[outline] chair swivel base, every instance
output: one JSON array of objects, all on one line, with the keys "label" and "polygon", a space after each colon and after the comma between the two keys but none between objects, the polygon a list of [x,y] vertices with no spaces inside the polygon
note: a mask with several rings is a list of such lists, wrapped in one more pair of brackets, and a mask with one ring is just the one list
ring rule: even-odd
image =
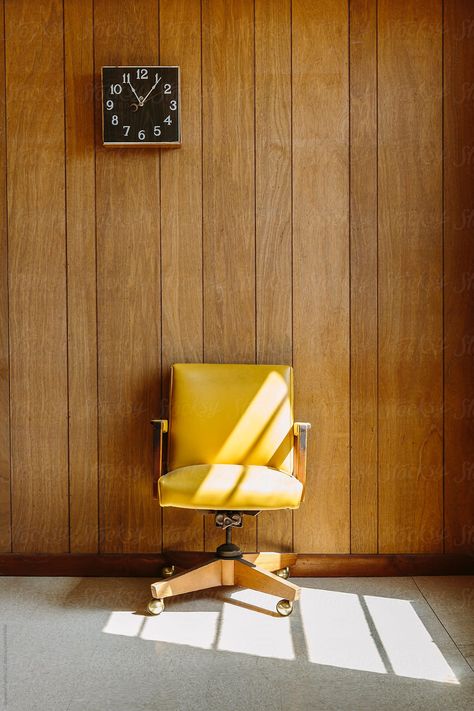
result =
[{"label": "chair swivel base", "polygon": [[[279,615],[284,616],[291,614],[294,600],[299,599],[300,593],[299,587],[285,579],[288,573],[287,566],[295,562],[296,558],[295,554],[261,553],[253,553],[231,558],[217,557],[204,564],[195,567],[185,572],[166,578],[151,585],[151,590],[153,598],[148,605],[148,611],[155,615],[160,614],[164,609],[164,599],[173,596],[207,589],[219,586],[240,586],[277,596],[281,598],[277,604],[276,609]],[[268,568],[278,570],[278,574],[272,573]],[[255,566],[255,561],[262,563],[261,567]]]}]

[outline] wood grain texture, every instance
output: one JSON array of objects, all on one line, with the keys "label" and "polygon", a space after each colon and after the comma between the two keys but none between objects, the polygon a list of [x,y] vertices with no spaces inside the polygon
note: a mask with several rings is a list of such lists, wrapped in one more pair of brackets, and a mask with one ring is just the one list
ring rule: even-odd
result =
[{"label": "wood grain texture", "polygon": [[[106,552],[156,551],[161,548],[161,516],[159,504],[152,498],[152,435],[149,420],[159,412],[160,394],[160,207],[159,152],[145,149],[106,149],[101,144],[100,117],[100,92],[98,88],[96,112],[97,121],[96,140],[98,303],[100,522],[100,550]],[[95,0],[95,62],[96,86],[100,87],[100,68],[104,65],[152,65],[158,62],[158,6],[154,0],[128,0],[118,5],[111,0]]]},{"label": "wood grain texture", "polygon": [[63,30],[62,3],[58,0],[41,0],[34,4],[26,0],[7,1],[5,10],[7,91],[8,210],[9,248],[11,391],[13,551],[18,552],[65,552],[69,547],[68,484],[66,274],[64,151]]},{"label": "wood grain texture", "polygon": [[172,576],[156,582],[151,585],[152,596],[159,599],[182,594],[190,593],[219,586],[222,584],[222,567],[228,562],[216,559],[205,563],[202,567],[198,567]]},{"label": "wood grain texture", "polygon": [[444,144],[445,149],[444,180],[445,220],[444,257],[445,389],[445,547],[448,553],[472,552],[474,545],[474,100],[474,4],[466,0],[454,0],[445,4],[444,45],[445,49],[444,76],[445,81]]},{"label": "wood grain texture", "polygon": [[437,0],[409,0],[402,5],[380,0],[378,8],[378,28],[379,204],[379,442],[379,551],[383,553],[402,552],[439,552],[442,548],[442,252],[442,112],[442,32],[441,3]]},{"label": "wood grain texture", "polygon": [[262,592],[292,601],[299,599],[300,595],[300,590],[298,586],[288,580],[280,578],[273,573],[263,569],[258,569],[252,564],[246,561],[237,559],[233,562],[234,568],[234,580],[237,585]]},{"label": "wood grain texture", "polygon": [[[169,366],[173,361],[250,362],[295,361],[296,418],[311,421],[307,500],[294,517],[293,545],[298,552],[323,554],[308,572],[462,571],[452,554],[472,551],[474,536],[474,365],[474,311],[473,8],[470,0],[406,0],[402,4],[381,0],[136,0],[0,0],[0,16],[5,3],[5,53],[0,56],[0,552],[94,554],[92,570],[140,570],[138,552],[148,572],[160,547],[193,551],[212,550],[225,538],[209,516],[204,528],[200,514],[162,511],[152,497],[150,418],[166,416]],[[155,63],[162,61],[182,68],[183,146],[179,149],[106,149],[100,145],[100,65]],[[256,520],[248,517],[236,537],[245,550],[292,548],[291,514],[266,512]],[[108,563],[107,551],[117,552],[122,563]],[[443,433],[445,462],[444,501],[442,471]],[[355,553],[354,564],[337,554]],[[359,555],[378,550],[381,559]]]},{"label": "wood grain texture", "polygon": [[[252,0],[203,0],[202,8],[203,134],[203,193],[204,303],[204,360],[208,362],[255,362],[255,202],[254,179],[254,6]],[[250,519],[234,538],[246,550],[254,550],[256,546],[256,519]],[[214,549],[222,540],[222,531],[215,531],[213,516],[206,519],[206,549]]]},{"label": "wood grain texture", "polygon": [[293,0],[293,241],[294,261],[293,274],[294,316],[293,339],[297,419],[311,422],[313,427],[309,445],[306,501],[295,515],[294,545],[298,552],[347,552],[349,548],[349,255],[348,188],[349,171],[348,152],[348,18],[346,2]]},{"label": "wood grain texture", "polygon": [[[291,17],[289,0],[276,0],[270,3],[265,0],[257,0],[255,7],[255,147],[256,253],[256,312],[257,362],[270,364],[279,363],[292,363],[292,274],[291,187]],[[258,519],[258,550],[292,551],[292,514],[289,510],[269,513],[262,512]]]},{"label": "wood grain texture", "polygon": [[299,555],[296,563],[291,569],[291,575],[305,577],[359,577],[382,576],[441,575],[468,575],[474,573],[474,562],[472,556],[466,555],[420,554],[364,555],[360,553],[350,555]]},{"label": "wood grain texture", "polygon": [[350,383],[351,389],[351,553],[377,553],[377,507],[378,503],[377,420],[377,269],[378,265],[377,202],[377,53],[376,0],[353,0],[350,4],[350,237],[351,303],[350,307],[351,343]]},{"label": "wood grain texture", "polygon": [[[5,61],[4,44],[0,48],[0,225],[0,552],[7,552],[11,551],[11,517],[10,494],[11,490],[10,461],[10,401],[9,366],[8,277],[8,238],[6,182],[7,166],[5,80]],[[0,5],[0,27],[4,28],[4,1]]]},{"label": "wood grain texture", "polygon": [[[161,152],[161,234],[162,256],[162,374],[163,399],[168,397],[170,366],[176,362],[202,362],[203,342],[202,223],[202,137],[201,112],[201,0],[160,0],[160,63],[180,66],[184,84],[181,97],[182,147],[178,150],[169,150]],[[164,508],[163,513],[163,549],[202,550],[204,545],[204,519],[202,514],[188,510]],[[168,402],[164,400],[161,413],[166,416]]]},{"label": "wood grain texture", "polygon": [[64,0],[66,117],[67,259],[69,415],[70,539],[71,552],[81,553],[98,551],[98,525],[97,359],[95,204],[94,103],[91,78],[93,74],[93,0]]}]

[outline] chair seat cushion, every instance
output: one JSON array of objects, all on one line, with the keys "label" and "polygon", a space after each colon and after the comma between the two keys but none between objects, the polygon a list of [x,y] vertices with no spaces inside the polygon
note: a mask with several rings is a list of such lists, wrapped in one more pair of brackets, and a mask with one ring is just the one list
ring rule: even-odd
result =
[{"label": "chair seat cushion", "polygon": [[182,467],[169,472],[159,479],[160,506],[169,506],[182,508],[220,510],[263,510],[289,508],[298,508],[302,495],[302,484],[294,477],[286,473],[270,467],[251,465],[217,464],[208,465],[204,464]]}]

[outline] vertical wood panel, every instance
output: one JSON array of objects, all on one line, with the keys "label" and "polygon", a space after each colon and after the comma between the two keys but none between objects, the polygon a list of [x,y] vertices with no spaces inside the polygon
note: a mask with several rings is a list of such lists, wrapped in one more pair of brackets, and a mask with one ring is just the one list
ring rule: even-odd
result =
[{"label": "vertical wood panel", "polygon": [[376,0],[352,0],[350,4],[350,154],[351,294],[351,551],[355,553],[373,553],[377,552],[377,357],[377,97]]},{"label": "vertical wood panel", "polygon": [[446,553],[472,552],[474,541],[474,5],[467,0],[453,0],[445,3],[445,168],[444,176],[445,194],[445,280],[445,463],[446,469],[445,492],[445,519]]},{"label": "vertical wood panel", "polygon": [[10,314],[11,354],[13,551],[18,552],[63,552],[69,549],[68,515],[67,381],[65,227],[63,26],[62,3],[58,0],[39,0],[34,4],[26,0],[9,0],[6,4],[7,130]]},{"label": "vertical wood panel", "polygon": [[10,473],[10,403],[9,380],[9,335],[8,312],[8,248],[6,178],[7,168],[6,138],[5,123],[6,119],[5,110],[5,58],[3,33],[4,23],[4,1],[0,5],[0,24],[3,41],[0,47],[0,552],[9,552],[11,548]]},{"label": "vertical wood panel", "polygon": [[[255,95],[256,143],[255,150],[256,180],[255,188],[256,210],[256,281],[257,363],[292,363],[292,259],[291,228],[291,21],[289,0],[276,0],[270,3],[265,0],[256,0],[255,13]],[[258,550],[292,550],[292,513],[287,510],[260,514],[258,521]]]},{"label": "vertical wood panel", "polygon": [[[204,360],[210,362],[255,362],[255,205],[254,182],[254,6],[252,0],[203,0],[203,225],[204,265]],[[248,518],[244,528],[236,533],[235,539],[248,550],[256,550],[256,531],[255,520]],[[213,518],[206,517],[206,548],[214,549],[216,542],[222,542],[221,532],[215,532]]]},{"label": "vertical wood panel", "polygon": [[348,150],[348,27],[347,2],[293,0],[293,177],[294,313],[294,356],[297,418],[311,421],[313,426],[310,439],[308,479],[305,502],[295,514],[295,549],[301,552],[349,552],[349,316],[348,183],[349,173]]},{"label": "vertical wood panel", "polygon": [[97,375],[95,209],[94,112],[93,79],[93,18],[92,0],[64,0],[66,104],[67,253],[68,268],[69,418],[70,479],[70,552],[94,552],[98,550],[98,469],[97,446]]},{"label": "vertical wood panel", "polygon": [[[203,345],[202,296],[202,157],[201,132],[201,0],[160,0],[160,64],[179,64],[182,77],[181,105],[182,127],[182,146],[179,150],[163,151],[161,155],[161,231],[162,253],[162,343],[163,397],[167,399],[169,388],[169,368],[175,362],[202,362]],[[202,514],[189,510],[164,508],[163,513],[163,548],[178,550],[202,550],[204,542],[204,523]]]},{"label": "vertical wood panel", "polygon": [[378,13],[379,209],[379,419],[379,552],[439,552],[442,548],[442,242],[441,219],[442,191],[441,166],[442,135],[441,4],[439,0],[411,0],[401,4],[380,0]]},{"label": "vertical wood panel", "polygon": [[[161,517],[159,505],[151,496],[151,431],[149,420],[158,412],[160,399],[160,215],[159,150],[104,148],[101,144],[100,117],[100,91],[97,90],[97,123],[96,142],[98,299],[99,431],[101,550],[105,552],[157,551],[161,546]],[[158,59],[158,6],[154,0],[127,0],[118,4],[110,0],[95,0],[95,66],[97,87],[100,87],[100,68],[104,65],[156,64]]]},{"label": "vertical wood panel", "polygon": [[[474,206],[473,9],[470,0],[445,1],[444,118],[444,276],[442,217],[442,0],[315,0],[202,0],[92,0],[64,0],[64,26],[61,0],[5,0],[6,68],[0,55],[0,244],[0,415],[0,550],[19,552],[146,552],[161,548],[161,516],[165,549],[201,550],[204,530],[201,514],[161,509],[151,495],[151,416],[165,415],[170,363],[180,361],[290,363],[294,352],[297,417],[312,421],[306,502],[294,516],[294,542],[297,552],[376,552],[389,553],[442,551],[443,317],[444,312],[445,551],[453,554],[473,548],[474,399]],[[183,148],[172,150],[102,148],[99,75],[101,64],[156,63],[181,65]],[[293,542],[290,512],[269,512],[258,519],[258,548],[288,550]],[[248,550],[256,549],[256,521],[248,517],[235,539]],[[208,517],[205,548],[212,549],[224,539]]]}]

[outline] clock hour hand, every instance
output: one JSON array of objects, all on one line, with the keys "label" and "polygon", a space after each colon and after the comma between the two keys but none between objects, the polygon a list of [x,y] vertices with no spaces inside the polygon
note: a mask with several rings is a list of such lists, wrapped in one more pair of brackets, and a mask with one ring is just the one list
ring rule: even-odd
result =
[{"label": "clock hour hand", "polygon": [[160,77],[151,88],[145,97],[140,100],[139,101],[139,105],[142,106],[143,106],[152,92],[161,80],[161,77]]},{"label": "clock hour hand", "polygon": [[130,81],[128,81],[128,83],[139,104],[140,106],[142,102],[140,96],[139,98],[135,90]]}]

